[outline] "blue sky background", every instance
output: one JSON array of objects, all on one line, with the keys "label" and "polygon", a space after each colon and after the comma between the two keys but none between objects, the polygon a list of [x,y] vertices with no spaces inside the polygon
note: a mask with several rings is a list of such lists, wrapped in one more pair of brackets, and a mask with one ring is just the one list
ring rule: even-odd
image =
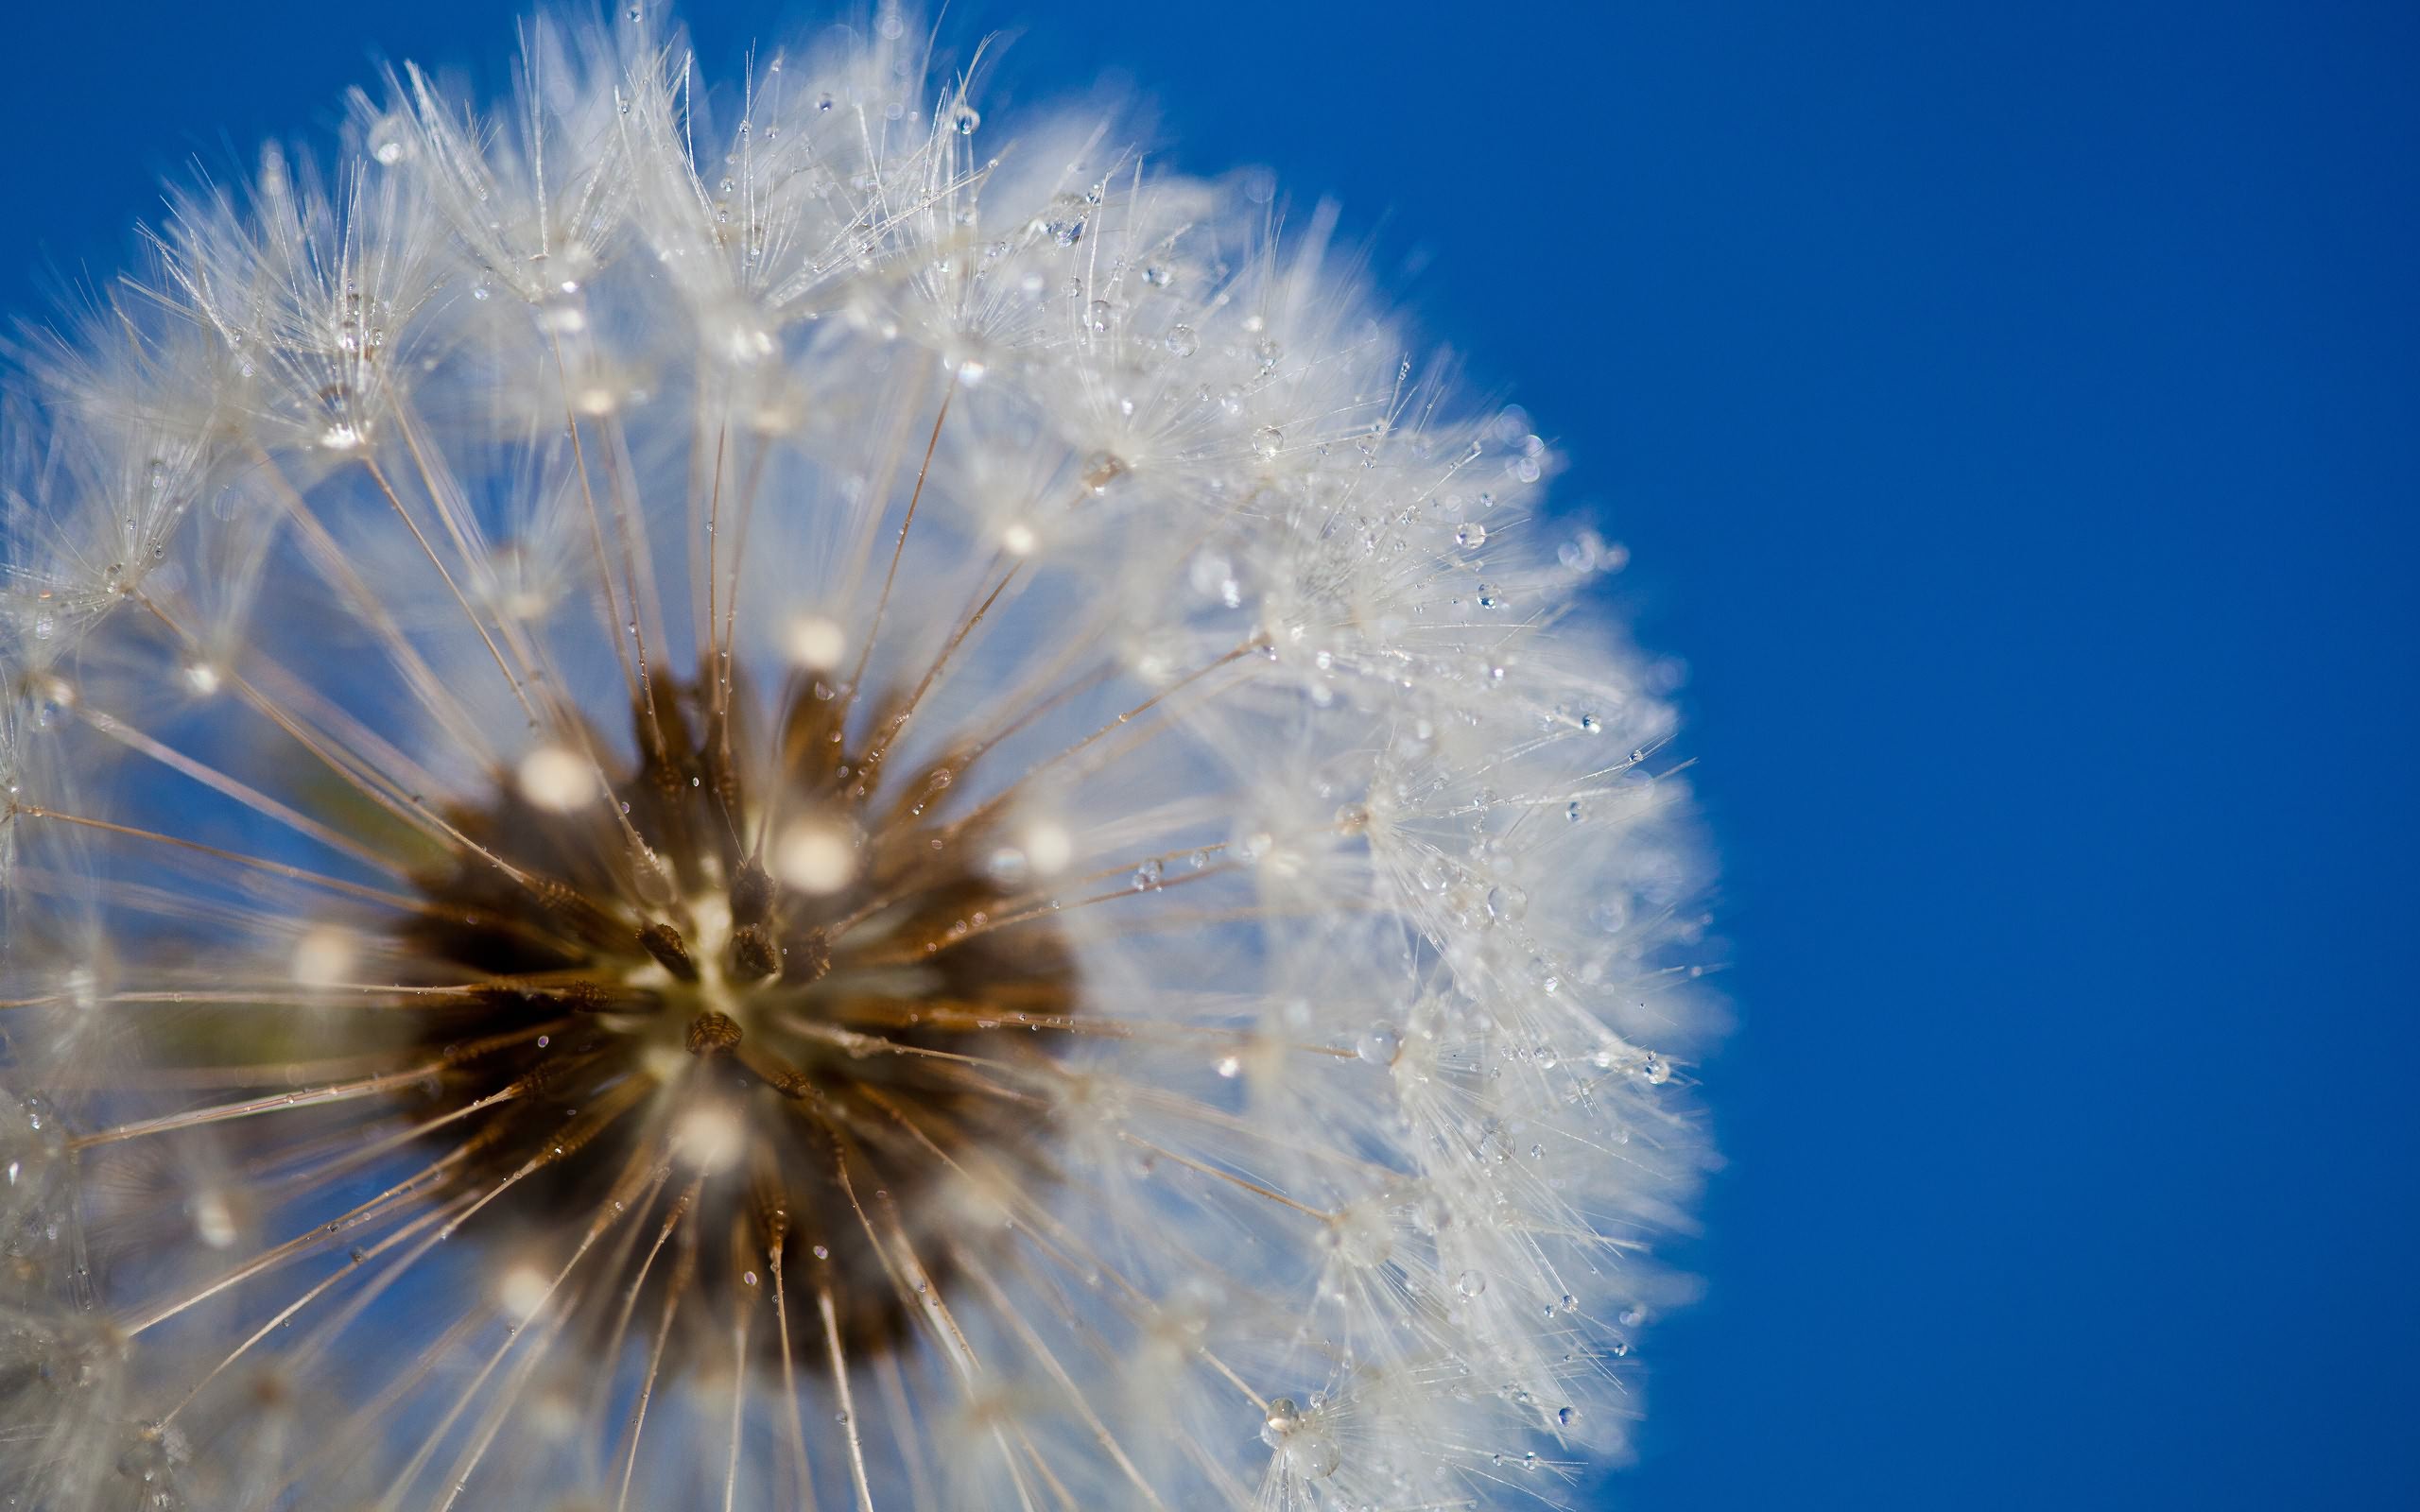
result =
[{"label": "blue sky background", "polygon": [[[953,10],[958,36],[1031,22],[986,111],[1083,87],[1113,66],[1152,97],[1180,164],[1272,163],[1298,202],[1334,193],[1436,334],[1531,410],[1572,459],[1562,499],[1600,510],[1635,555],[1618,587],[1651,645],[1688,658],[1687,737],[1718,837],[1740,1033],[1703,1071],[1729,1158],[1685,1262],[1709,1278],[1708,1301],[1651,1336],[1656,1373],[1643,1463],[1608,1486],[1605,1504],[1635,1508],[2420,1505],[2413,1400],[2420,995],[2413,985],[2415,535],[2420,457],[2420,14],[2407,5],[1591,5],[1219,4],[983,0]],[[370,8],[233,0],[224,5],[17,7],[0,94],[0,309],[36,308],[58,273],[119,266],[163,172],[326,123],[372,52],[468,63],[510,49],[509,9],[451,0]],[[736,0],[688,8],[703,53],[719,69],[811,9]]]}]

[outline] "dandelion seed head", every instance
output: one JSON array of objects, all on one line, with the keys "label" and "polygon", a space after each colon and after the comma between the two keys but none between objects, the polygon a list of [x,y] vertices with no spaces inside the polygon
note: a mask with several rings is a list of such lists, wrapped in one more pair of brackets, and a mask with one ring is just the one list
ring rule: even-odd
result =
[{"label": "dandelion seed head", "polygon": [[1584,593],[1622,548],[1541,517],[1558,450],[1530,413],[1466,405],[1350,268],[1330,209],[1280,217],[1271,179],[1190,180],[1121,148],[1115,122],[992,111],[976,67],[928,72],[923,26],[890,5],[818,50],[772,53],[735,90],[703,79],[656,10],[527,27],[516,98],[485,114],[408,65],[355,97],[339,155],[265,152],[244,187],[179,193],[120,295],[34,359],[0,412],[0,1498],[42,1508],[1046,1506],[1332,1508],[1560,1504],[1572,1477],[1619,1452],[1636,1409],[1634,1338],[1686,1288],[1652,1257],[1705,1163],[1693,1087],[1712,1021],[1700,856],[1668,703],[1674,669],[1632,651]]}]

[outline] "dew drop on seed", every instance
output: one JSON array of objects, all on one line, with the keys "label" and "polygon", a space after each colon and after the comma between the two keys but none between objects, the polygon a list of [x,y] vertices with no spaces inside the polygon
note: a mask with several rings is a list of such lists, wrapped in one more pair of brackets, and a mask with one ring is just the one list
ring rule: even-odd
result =
[{"label": "dew drop on seed", "polygon": [[1356,1050],[1358,1058],[1370,1064],[1383,1067],[1392,1063],[1400,1048],[1400,1039],[1393,1027],[1376,1023],[1364,1032],[1357,1041]]},{"label": "dew drop on seed", "polygon": [[1270,1400],[1266,1407],[1264,1422],[1260,1432],[1263,1442],[1273,1448],[1279,1447],[1301,1424],[1301,1414],[1298,1404],[1290,1397],[1278,1397]]},{"label": "dew drop on seed", "polygon": [[1166,335],[1164,343],[1167,351],[1174,355],[1181,358],[1192,356],[1199,349],[1199,340],[1196,333],[1190,325],[1179,324],[1172,327]]},{"label": "dew drop on seed", "polygon": [[971,135],[979,128],[981,117],[973,107],[960,103],[953,112],[951,120],[956,132],[962,136]]},{"label": "dew drop on seed", "polygon": [[1252,442],[1254,453],[1264,458],[1274,458],[1283,445],[1283,433],[1275,426],[1261,426],[1253,433]]},{"label": "dew drop on seed", "polygon": [[1474,548],[1485,544],[1488,533],[1486,527],[1478,523],[1473,522],[1464,524],[1457,529],[1454,539],[1459,545]]},{"label": "dew drop on seed", "polygon": [[1159,860],[1154,859],[1146,862],[1136,868],[1132,879],[1132,885],[1135,891],[1150,890],[1161,885],[1164,876],[1164,866]]},{"label": "dew drop on seed", "polygon": [[1456,1289],[1464,1298],[1475,1298],[1483,1294],[1487,1286],[1487,1280],[1481,1272],[1474,1269],[1462,1272],[1457,1280]]},{"label": "dew drop on seed", "polygon": [[1104,452],[1094,454],[1086,459],[1082,482],[1089,492],[1097,496],[1106,494],[1114,484],[1129,471],[1127,462],[1113,454]]},{"label": "dew drop on seed", "polygon": [[1341,1461],[1340,1452],[1334,1441],[1322,1433],[1297,1433],[1289,1437],[1280,1453],[1287,1469],[1303,1479],[1322,1479],[1334,1473]]}]

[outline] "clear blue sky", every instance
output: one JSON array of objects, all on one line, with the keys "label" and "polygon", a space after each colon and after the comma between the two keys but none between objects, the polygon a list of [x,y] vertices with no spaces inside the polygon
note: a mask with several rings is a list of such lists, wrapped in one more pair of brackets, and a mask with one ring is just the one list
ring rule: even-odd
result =
[{"label": "clear blue sky", "polygon": [[[1114,63],[1153,96],[1183,164],[1274,163],[1298,198],[1334,192],[1409,284],[1430,327],[1530,408],[1574,459],[1564,499],[1602,508],[1637,562],[1620,585],[1651,644],[1690,660],[1688,738],[1727,864],[1721,901],[1744,1027],[1704,1073],[1731,1164],[1684,1260],[1709,1278],[1708,1302],[1661,1330],[1644,1464],[1608,1486],[1606,1504],[1636,1508],[2420,1506],[2410,1375],[2420,1349],[2414,1206],[2420,993],[2413,985],[2415,519],[2420,490],[2420,15],[2408,5],[1403,5],[981,0],[954,9],[959,35],[1033,21],[1010,56],[1011,96],[1081,85]],[[27,309],[52,268],[115,267],[163,170],[327,121],[372,51],[462,62],[504,54],[510,24],[491,2],[362,6],[231,0],[222,5],[17,7],[0,77],[0,307]],[[738,0],[689,8],[710,60],[782,36],[798,8]]]}]

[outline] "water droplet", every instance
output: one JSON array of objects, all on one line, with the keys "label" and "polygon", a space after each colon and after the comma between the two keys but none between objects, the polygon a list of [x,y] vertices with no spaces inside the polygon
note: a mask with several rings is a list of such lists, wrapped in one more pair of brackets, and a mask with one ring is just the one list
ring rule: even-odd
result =
[{"label": "water droplet", "polygon": [[1272,458],[1277,455],[1283,444],[1283,434],[1276,426],[1261,426],[1253,433],[1252,443],[1254,453],[1264,458]]},{"label": "water droplet", "polygon": [[972,135],[979,127],[981,119],[979,112],[971,106],[961,102],[952,113],[951,122],[957,133],[962,136]]},{"label": "water droplet", "polygon": [[1043,229],[1058,247],[1072,248],[1080,241],[1086,227],[1087,217],[1080,201],[1063,196],[1053,206],[1043,221]]},{"label": "water droplet", "polygon": [[1475,522],[1462,524],[1455,533],[1454,539],[1459,545],[1474,548],[1484,544],[1488,534],[1485,525]]},{"label": "water droplet", "polygon": [[1360,1059],[1370,1064],[1384,1067],[1393,1062],[1400,1050],[1400,1037],[1392,1026],[1381,1023],[1373,1025],[1360,1036],[1356,1044],[1356,1053]]},{"label": "water droplet", "polygon": [[1164,876],[1164,867],[1161,861],[1154,859],[1145,862],[1135,869],[1132,879],[1132,886],[1138,891],[1150,890],[1161,885]]},{"label": "water droplet", "polygon": [[1456,1280],[1457,1291],[1465,1298],[1475,1298],[1483,1294],[1487,1286],[1487,1280],[1481,1272],[1474,1269],[1463,1271]]},{"label": "water droplet", "polygon": [[1095,495],[1106,494],[1114,483],[1130,470],[1122,457],[1106,452],[1094,454],[1085,460],[1082,481],[1089,492]]},{"label": "water droplet", "polygon": [[1298,1432],[1288,1437],[1280,1456],[1290,1472],[1305,1479],[1322,1479],[1334,1473],[1341,1461],[1340,1452],[1334,1441],[1325,1435],[1315,1432]]},{"label": "water droplet", "polygon": [[1169,352],[1180,358],[1192,356],[1199,349],[1199,340],[1196,333],[1190,325],[1178,324],[1171,327],[1164,338],[1164,344]]},{"label": "water droplet", "polygon": [[1279,1397],[1270,1400],[1267,1404],[1261,1435],[1264,1443],[1273,1448],[1278,1446],[1301,1425],[1301,1413],[1297,1402],[1289,1397]]}]

